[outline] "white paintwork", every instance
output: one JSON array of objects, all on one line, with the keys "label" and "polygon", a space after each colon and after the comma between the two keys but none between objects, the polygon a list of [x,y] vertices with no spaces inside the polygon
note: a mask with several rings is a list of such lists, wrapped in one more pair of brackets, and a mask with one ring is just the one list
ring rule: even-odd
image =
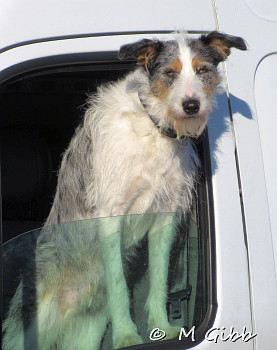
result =
[{"label": "white paintwork", "polygon": [[[233,114],[243,195],[249,255],[251,289],[253,309],[254,330],[259,334],[255,340],[255,349],[272,350],[276,348],[277,340],[276,326],[277,312],[277,296],[275,266],[272,243],[272,238],[270,220],[270,212],[277,213],[277,207],[269,208],[264,170],[264,164],[258,119],[265,118],[270,125],[274,114],[257,116],[254,92],[254,81],[256,68],[261,60],[270,53],[277,51],[277,23],[264,20],[254,14],[243,0],[231,2],[223,0],[217,0],[216,4],[220,29],[225,32],[230,32],[245,38],[249,46],[249,51],[242,56],[234,51],[233,58],[227,64],[227,69]],[[275,92],[269,91],[268,86],[263,87],[270,94]],[[276,160],[272,159],[276,167]],[[245,103],[250,107],[249,111]]]},{"label": "white paintwork", "polygon": [[[218,310],[214,327],[225,327],[228,331],[233,325],[236,331],[241,332],[243,327],[246,326],[248,331],[252,331],[250,308],[247,263],[242,224],[234,151],[229,112],[226,95],[217,95],[218,106],[214,111],[208,125],[213,177],[212,176],[214,203],[216,239],[217,278]],[[217,344],[204,342],[204,348],[223,349],[253,349],[252,341],[245,342],[239,340],[235,343],[229,342],[218,342]]]},{"label": "white paintwork", "polygon": [[[137,31],[164,30],[190,29],[193,30],[214,30],[213,8],[210,1],[202,0],[197,0],[193,4],[188,0],[162,0],[156,1],[142,0],[138,1],[132,0],[116,0],[118,1],[104,0],[98,1],[92,0],[8,0],[10,1],[0,1],[0,48],[26,41],[51,37],[84,34]],[[199,16],[200,9],[206,16]]]},{"label": "white paintwork", "polygon": [[270,217],[270,221],[275,261],[275,274],[277,271],[277,193],[277,152],[276,141],[277,119],[277,89],[276,85],[277,81],[277,72],[275,68],[277,65],[277,54],[273,54],[266,57],[260,62],[256,72],[254,89],[257,111],[257,118],[260,136],[266,185],[267,195]]},{"label": "white paintwork", "polygon": [[121,45],[136,41],[145,38],[145,35],[122,35],[118,36],[104,36],[73,39],[69,39],[54,41],[49,41],[20,46],[4,52],[0,55],[0,69],[3,70],[14,65],[37,58],[46,57],[64,54],[76,53],[91,52],[91,53],[98,52],[117,51]]},{"label": "white paintwork", "polygon": [[276,1],[274,0],[245,0],[246,3],[250,9],[256,15],[262,18],[263,19],[271,21],[277,21],[277,10]]}]

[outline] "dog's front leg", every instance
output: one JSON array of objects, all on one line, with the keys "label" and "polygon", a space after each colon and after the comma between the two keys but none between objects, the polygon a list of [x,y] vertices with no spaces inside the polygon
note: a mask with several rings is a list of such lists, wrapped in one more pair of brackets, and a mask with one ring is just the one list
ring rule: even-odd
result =
[{"label": "dog's front leg", "polygon": [[[104,239],[101,244],[101,249],[102,259],[104,267],[108,298],[108,306],[112,323],[113,345],[115,349],[123,347],[142,343],[142,338],[138,335],[136,326],[133,322],[130,315],[130,306],[128,289],[124,275],[121,252],[121,235],[119,231],[120,227],[120,221],[117,226],[113,221],[110,226],[107,222],[104,226],[104,232],[111,232],[111,226],[114,233],[111,234]],[[121,219],[114,218],[110,218],[111,221]]]},{"label": "dog's front leg", "polygon": [[148,329],[150,333],[154,328],[158,328],[166,332],[166,339],[175,338],[179,333],[181,328],[171,326],[168,321],[166,308],[167,296],[167,283],[168,277],[169,257],[171,248],[175,235],[176,226],[173,214],[165,214],[162,216],[158,213],[155,223],[150,230],[148,236],[149,264],[149,295],[146,304],[146,308],[148,311]]}]

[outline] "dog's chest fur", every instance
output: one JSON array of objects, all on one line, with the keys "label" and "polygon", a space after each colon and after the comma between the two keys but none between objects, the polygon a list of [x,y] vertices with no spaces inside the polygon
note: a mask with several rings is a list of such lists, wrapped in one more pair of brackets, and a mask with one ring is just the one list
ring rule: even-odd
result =
[{"label": "dog's chest fur", "polygon": [[92,96],[89,107],[86,112],[83,124],[77,131],[64,155],[59,174],[59,181],[54,203],[46,224],[54,224],[71,220],[75,220],[133,214],[168,212],[185,212],[189,207],[191,200],[191,194],[195,179],[195,172],[198,165],[198,158],[190,139],[183,142],[161,135],[145,111],[140,101],[137,93],[140,82],[140,75],[135,71],[123,80],[108,86],[101,87],[96,96]]},{"label": "dog's chest fur", "polygon": [[[94,108],[87,114],[87,122],[93,127],[93,163],[96,170],[94,174],[95,188],[100,188],[96,184],[101,182],[100,176],[106,175],[111,181],[102,192],[94,193],[95,207],[99,207],[98,203],[106,200],[105,212],[96,213],[96,216],[135,214],[154,212],[174,212],[187,210],[189,205],[198,161],[197,156],[190,141],[183,142],[169,138],[159,133],[157,128],[146,113],[138,98],[137,89],[133,92],[129,85],[135,85],[135,77],[131,74],[129,78],[99,92],[100,98]],[[104,134],[101,138],[98,134],[104,130],[109,136],[108,143]],[[102,106],[102,101],[109,101],[109,105]],[[95,111],[102,110],[101,114]]]},{"label": "dog's chest fur", "polygon": [[[157,212],[163,211],[172,212],[182,209],[187,209],[187,204],[185,196],[188,195],[193,185],[194,166],[192,155],[193,153],[191,145],[184,146],[177,141],[172,141],[157,133],[147,138],[135,137],[137,141],[131,140],[132,144],[137,143],[136,151],[135,155],[130,154],[130,179],[128,189],[126,193],[126,201],[132,196],[137,196],[138,199],[144,200],[143,209],[137,208],[139,213],[142,209],[145,213],[150,211]],[[134,203],[131,210],[136,211],[135,205],[140,203]],[[179,202],[178,197],[182,195],[183,197]],[[131,153],[133,148],[130,148]]]}]

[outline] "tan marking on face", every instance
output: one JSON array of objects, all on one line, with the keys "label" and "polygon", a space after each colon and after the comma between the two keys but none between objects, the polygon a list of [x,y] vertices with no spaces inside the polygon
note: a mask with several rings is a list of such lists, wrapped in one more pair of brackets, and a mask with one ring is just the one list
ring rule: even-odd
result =
[{"label": "tan marking on face", "polygon": [[206,86],[203,88],[203,91],[207,97],[209,97],[213,96],[213,95],[215,92],[216,86],[214,84],[210,84],[212,85]]},{"label": "tan marking on face", "polygon": [[211,83],[207,86],[203,87],[203,91],[208,97],[212,97],[214,94],[216,90],[217,85],[220,83],[220,79],[215,77],[216,76],[212,76],[211,81]]},{"label": "tan marking on face", "polygon": [[153,83],[152,88],[152,90],[155,96],[163,99],[167,96],[169,92],[169,88],[163,84],[161,80],[160,79],[156,79]]},{"label": "tan marking on face", "polygon": [[193,58],[192,63],[192,67],[195,72],[197,68],[201,65],[201,61],[199,57],[197,57],[197,56]]},{"label": "tan marking on face", "polygon": [[172,69],[177,73],[181,73],[180,72],[182,69],[182,64],[178,58],[174,59],[174,60],[171,65]]},{"label": "tan marking on face", "polygon": [[205,94],[205,95],[210,96],[211,94],[211,87],[205,87],[204,86],[203,91]]}]

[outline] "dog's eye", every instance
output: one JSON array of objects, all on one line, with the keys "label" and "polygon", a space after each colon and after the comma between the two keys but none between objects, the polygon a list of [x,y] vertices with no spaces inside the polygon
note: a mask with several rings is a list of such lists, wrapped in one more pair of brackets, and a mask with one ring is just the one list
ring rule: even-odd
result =
[{"label": "dog's eye", "polygon": [[198,69],[197,69],[196,73],[199,74],[203,74],[208,72],[208,69],[206,67],[202,67]]},{"label": "dog's eye", "polygon": [[169,77],[174,77],[176,73],[173,69],[170,69],[166,71],[165,72],[164,74]]}]

